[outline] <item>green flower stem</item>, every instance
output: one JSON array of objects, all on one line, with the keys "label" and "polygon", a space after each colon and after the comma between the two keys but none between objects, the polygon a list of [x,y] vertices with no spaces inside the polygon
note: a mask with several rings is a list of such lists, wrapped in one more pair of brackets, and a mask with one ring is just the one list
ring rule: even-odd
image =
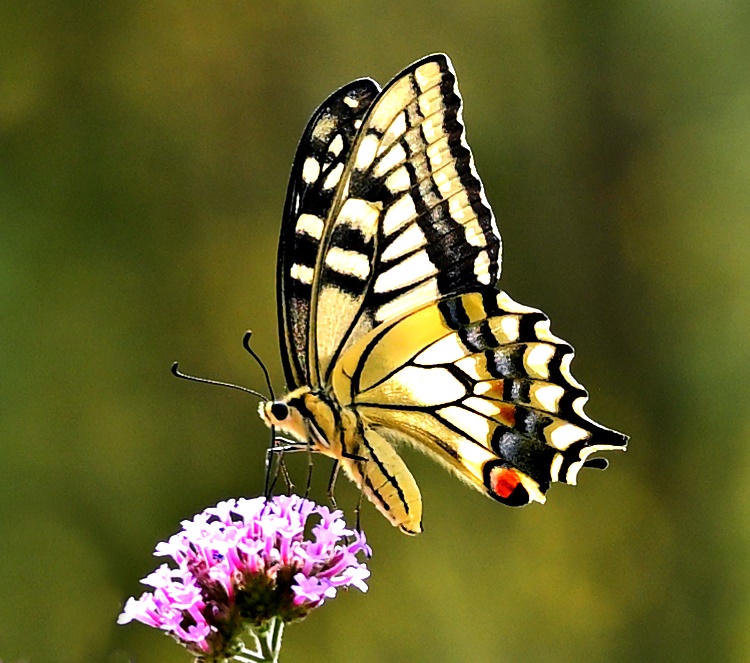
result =
[{"label": "green flower stem", "polygon": [[252,636],[255,646],[255,652],[245,646],[233,656],[232,660],[238,663],[278,663],[284,627],[284,621],[278,617],[274,617],[260,627],[254,629],[248,627],[247,632]]}]

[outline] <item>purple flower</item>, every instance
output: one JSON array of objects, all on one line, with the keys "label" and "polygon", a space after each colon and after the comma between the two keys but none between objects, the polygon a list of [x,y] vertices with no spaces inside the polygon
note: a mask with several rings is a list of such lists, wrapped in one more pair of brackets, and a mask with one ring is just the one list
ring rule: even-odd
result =
[{"label": "purple flower", "polygon": [[[348,529],[340,511],[334,511],[297,496],[277,496],[268,501],[264,498],[230,500],[222,502],[183,522],[182,531],[156,546],[155,556],[170,556],[178,568],[164,564],[141,581],[153,589],[137,599],[129,598],[117,622],[121,624],[136,620],[167,632],[198,657],[214,660],[231,657],[235,653],[244,629],[262,633],[274,619],[287,622],[304,618],[310,611],[336,595],[338,588],[353,586],[365,592],[369,570],[357,557],[358,553],[371,554],[363,533]],[[309,523],[310,516],[317,516],[317,522]]]}]

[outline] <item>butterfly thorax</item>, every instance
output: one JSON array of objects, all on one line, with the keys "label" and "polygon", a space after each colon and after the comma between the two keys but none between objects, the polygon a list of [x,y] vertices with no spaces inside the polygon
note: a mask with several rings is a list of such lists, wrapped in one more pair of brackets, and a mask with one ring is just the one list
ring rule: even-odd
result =
[{"label": "butterfly thorax", "polygon": [[296,389],[279,400],[262,403],[258,411],[266,424],[295,437],[304,446],[335,459],[340,466],[384,516],[405,533],[416,534],[422,530],[422,517],[421,498],[418,487],[403,461],[382,434],[354,409],[341,404],[333,394],[323,389],[312,389],[306,386]]}]

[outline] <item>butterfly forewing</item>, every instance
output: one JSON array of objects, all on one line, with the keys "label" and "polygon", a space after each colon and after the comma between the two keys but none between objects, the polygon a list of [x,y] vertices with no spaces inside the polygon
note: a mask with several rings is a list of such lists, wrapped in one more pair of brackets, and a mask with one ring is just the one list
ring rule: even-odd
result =
[{"label": "butterfly forewing", "polygon": [[379,85],[370,79],[364,78],[353,82],[333,93],[313,114],[302,136],[292,168],[281,232],[277,267],[279,326],[282,349],[282,357],[287,385],[291,388],[311,383],[307,349],[314,273],[321,240],[337,190],[337,184],[348,160],[362,118],[379,92]]},{"label": "butterfly forewing", "polygon": [[330,212],[316,270],[317,301],[313,301],[315,324],[310,339],[310,355],[320,369],[318,381],[325,384],[338,355],[373,327],[445,295],[467,292],[496,282],[500,267],[500,238],[465,141],[455,74],[446,56],[437,55],[414,64],[386,87],[365,116]]}]

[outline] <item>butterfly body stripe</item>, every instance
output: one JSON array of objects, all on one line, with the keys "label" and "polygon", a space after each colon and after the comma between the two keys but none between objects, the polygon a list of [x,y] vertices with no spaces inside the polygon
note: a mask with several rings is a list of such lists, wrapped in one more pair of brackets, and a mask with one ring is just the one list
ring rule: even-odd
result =
[{"label": "butterfly body stripe", "polygon": [[390,444],[353,409],[342,407],[337,401],[321,390],[313,391],[306,387],[302,387],[288,394],[283,400],[289,412],[281,421],[273,413],[271,401],[261,406],[261,415],[268,425],[273,425],[295,436],[301,447],[335,459],[344,470],[385,517],[409,535],[421,532],[421,498],[416,482],[401,458],[396,453]]}]

